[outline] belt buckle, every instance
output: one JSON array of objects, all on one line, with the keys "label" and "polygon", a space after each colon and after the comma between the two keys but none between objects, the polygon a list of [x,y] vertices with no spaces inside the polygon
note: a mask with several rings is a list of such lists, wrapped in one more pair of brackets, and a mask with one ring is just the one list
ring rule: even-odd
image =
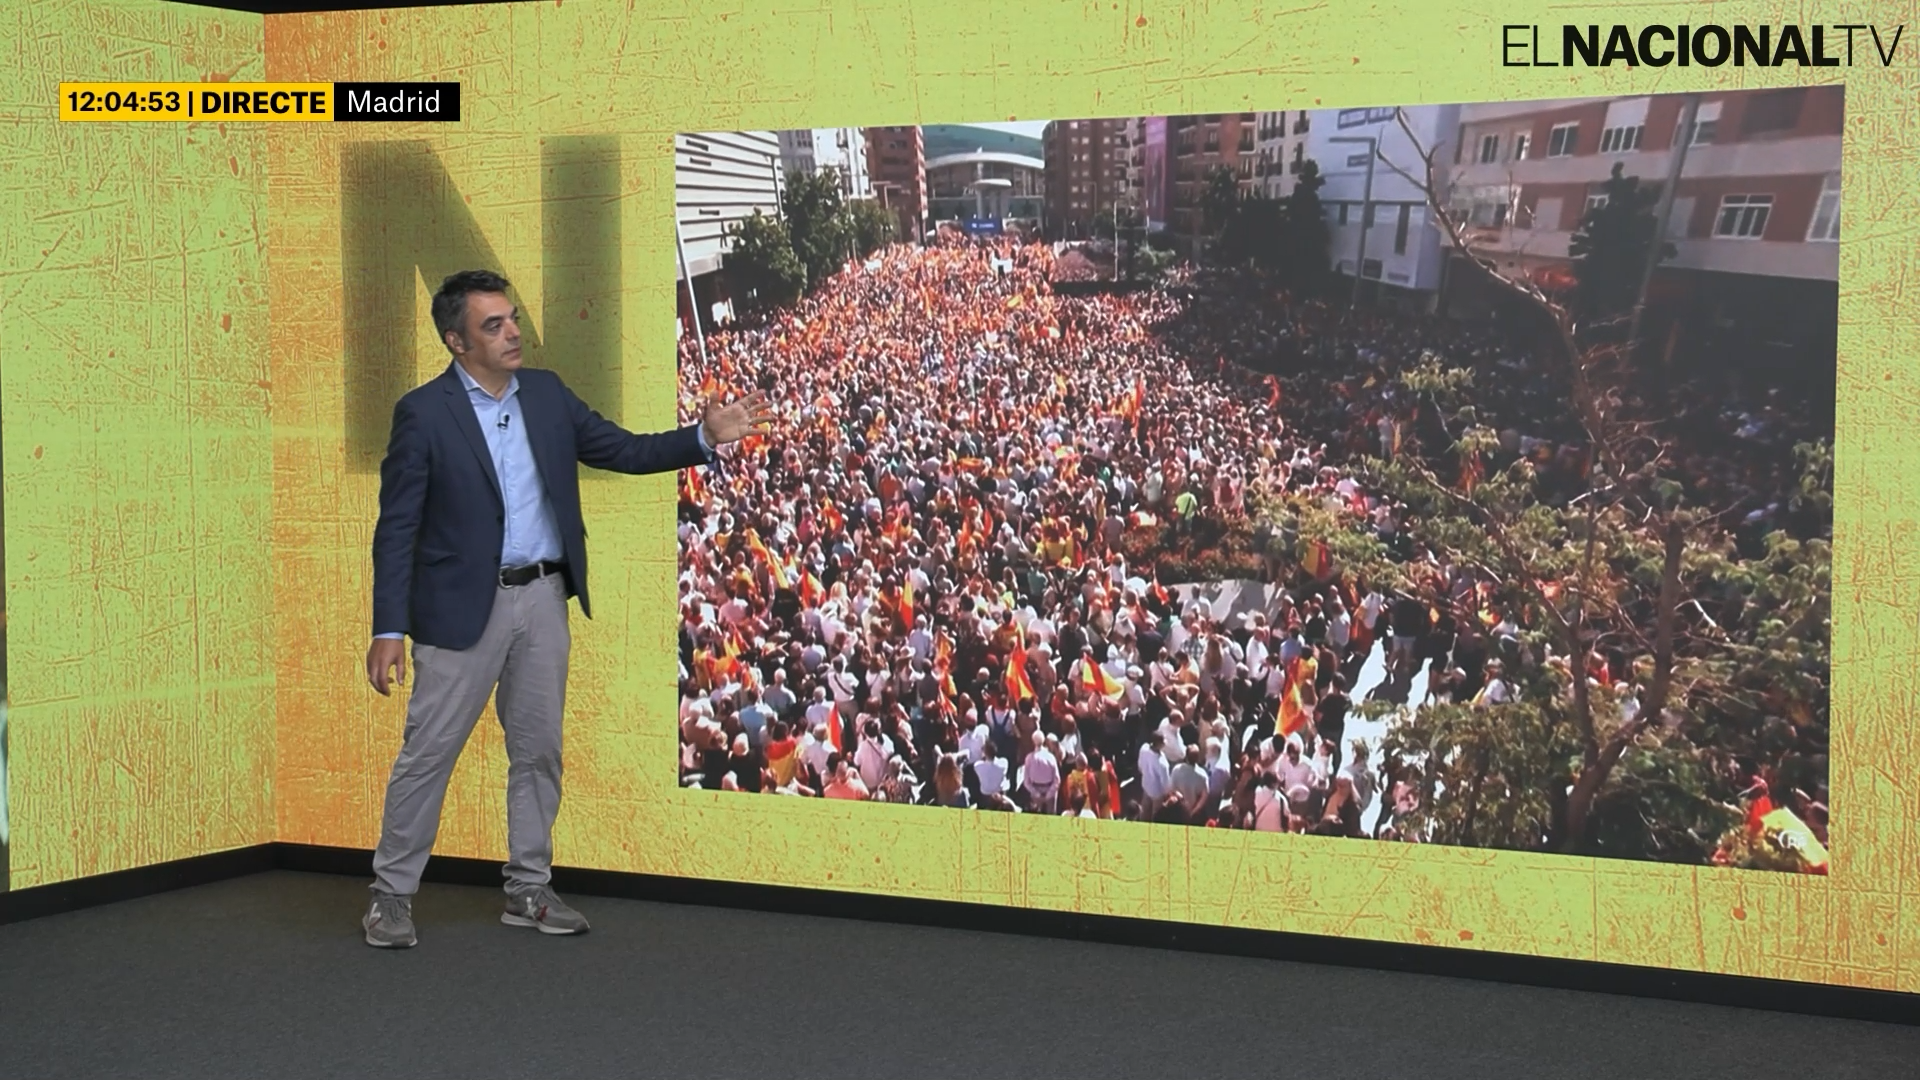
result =
[{"label": "belt buckle", "polygon": [[497,573],[497,580],[499,585],[503,588],[511,588],[515,587],[512,583],[508,581],[508,575],[511,568],[501,567]]}]

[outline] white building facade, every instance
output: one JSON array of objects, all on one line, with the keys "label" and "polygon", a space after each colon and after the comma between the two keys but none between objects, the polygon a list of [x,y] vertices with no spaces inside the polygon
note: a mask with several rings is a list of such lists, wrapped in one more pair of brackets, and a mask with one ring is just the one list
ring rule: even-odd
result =
[{"label": "white building facade", "polygon": [[868,165],[865,134],[860,128],[816,128],[787,130],[777,132],[783,171],[814,175],[825,169],[834,169],[841,178],[842,196],[847,199],[867,199],[873,195]]},{"label": "white building facade", "polygon": [[1278,199],[1289,195],[1307,154],[1314,113],[1304,110],[1258,112],[1256,134],[1256,157],[1254,190],[1269,198]]},{"label": "white building facade", "polygon": [[679,282],[693,281],[692,305],[686,287],[680,289],[679,307],[682,332],[691,332],[691,319],[696,311],[704,327],[733,318],[732,294],[721,274],[728,245],[727,230],[757,212],[778,220],[784,184],[781,138],[774,131],[683,133],[675,137],[675,197],[678,240],[681,251],[677,275]]},{"label": "white building facade", "polygon": [[[1448,250],[1428,211],[1421,154],[1434,153],[1438,183],[1445,184],[1457,134],[1461,107],[1455,104],[1311,111],[1308,115],[1302,158],[1315,161],[1325,182],[1319,193],[1330,224],[1332,269],[1350,279],[1358,272],[1364,295],[1385,306],[1432,311],[1437,304]],[[1297,170],[1287,177],[1289,191]],[[1405,115],[1405,128],[1395,114]]]}]

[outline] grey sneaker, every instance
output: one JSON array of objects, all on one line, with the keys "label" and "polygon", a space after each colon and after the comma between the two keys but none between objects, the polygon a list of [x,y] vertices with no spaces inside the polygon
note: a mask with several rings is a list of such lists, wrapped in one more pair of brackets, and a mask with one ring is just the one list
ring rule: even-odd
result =
[{"label": "grey sneaker", "polygon": [[411,899],[375,890],[367,913],[362,920],[368,945],[381,948],[411,948],[417,944],[417,936],[411,914]]},{"label": "grey sneaker", "polygon": [[562,901],[548,885],[509,891],[506,909],[501,917],[501,922],[508,926],[536,928],[544,934],[565,935],[585,933],[590,927],[585,917]]}]

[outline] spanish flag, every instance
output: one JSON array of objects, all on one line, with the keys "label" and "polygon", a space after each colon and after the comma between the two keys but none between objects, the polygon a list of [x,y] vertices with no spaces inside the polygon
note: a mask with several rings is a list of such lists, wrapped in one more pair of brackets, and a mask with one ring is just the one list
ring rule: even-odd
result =
[{"label": "spanish flag", "polygon": [[1038,699],[1024,668],[1024,654],[1016,649],[1010,656],[1005,678],[1008,695],[1015,702]]},{"label": "spanish flag", "polygon": [[903,583],[901,591],[899,612],[903,626],[909,630],[914,626],[914,590],[912,581],[909,577]]},{"label": "spanish flag", "polygon": [[799,585],[799,595],[802,605],[810,608],[816,606],[824,597],[824,589],[817,576],[810,571],[806,571],[802,576]]},{"label": "spanish flag", "polygon": [[1079,684],[1082,689],[1106,699],[1114,700],[1124,693],[1125,688],[1099,665],[1084,659],[1080,664]]},{"label": "spanish flag", "polygon": [[1271,388],[1270,396],[1267,403],[1267,407],[1271,409],[1275,407],[1279,404],[1281,397],[1281,388],[1276,376],[1270,374],[1267,380]]},{"label": "spanish flag", "polygon": [[792,588],[792,581],[787,571],[764,544],[755,530],[749,529],[746,534],[747,544],[754,553],[766,566],[776,588],[784,590]]},{"label": "spanish flag", "polygon": [[1288,688],[1280,704],[1278,719],[1278,728],[1282,738],[1288,737],[1303,729],[1309,720],[1309,716],[1303,702],[1299,680],[1289,680]]},{"label": "spanish flag", "polygon": [[1303,567],[1314,579],[1323,579],[1330,573],[1331,567],[1330,553],[1324,541],[1314,540],[1306,543],[1306,551],[1303,558]]}]

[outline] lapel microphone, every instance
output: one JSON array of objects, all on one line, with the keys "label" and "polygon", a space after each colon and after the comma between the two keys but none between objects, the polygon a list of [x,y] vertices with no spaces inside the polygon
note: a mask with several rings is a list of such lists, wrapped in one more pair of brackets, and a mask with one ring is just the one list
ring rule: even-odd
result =
[{"label": "lapel microphone", "polygon": [[509,428],[510,415],[503,412],[498,421],[497,425],[498,429],[504,432]]}]

